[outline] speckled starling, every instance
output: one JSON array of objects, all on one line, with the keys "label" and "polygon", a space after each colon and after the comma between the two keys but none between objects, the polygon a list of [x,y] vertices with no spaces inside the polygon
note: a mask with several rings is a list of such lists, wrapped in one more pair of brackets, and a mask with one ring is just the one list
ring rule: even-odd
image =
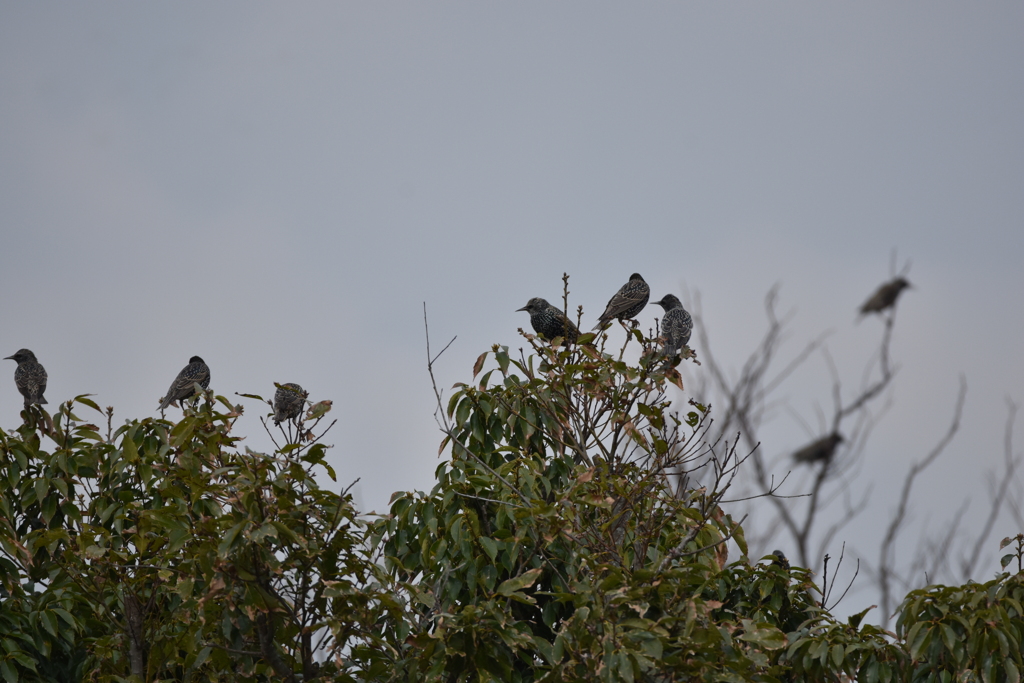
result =
[{"label": "speckled starling", "polygon": [[296,419],[301,413],[308,393],[300,385],[293,383],[286,383],[278,387],[275,393],[273,404],[275,415],[274,419],[275,425],[290,419]]},{"label": "speckled starling", "polygon": [[529,312],[532,326],[536,333],[549,341],[561,336],[567,344],[576,343],[579,331],[575,324],[565,316],[562,310],[552,305],[544,299],[535,297],[529,300],[526,306],[516,310]]},{"label": "speckled starling", "polygon": [[664,356],[680,354],[682,349],[688,342],[692,333],[693,325],[691,316],[683,307],[679,299],[671,294],[667,294],[660,300],[654,303],[661,306],[666,310],[661,323],[661,335],[665,340],[662,351]]},{"label": "speckled starling", "polygon": [[837,433],[833,433],[815,441],[795,452],[793,455],[794,460],[799,463],[811,463],[819,461],[831,459],[838,444],[844,441],[843,437]]},{"label": "speckled starling", "polygon": [[786,570],[790,570],[790,563],[784,552],[776,548],[771,554],[776,557],[772,561],[771,565],[779,566]]},{"label": "speckled starling", "polygon": [[203,389],[208,389],[211,376],[210,369],[200,356],[194,356],[189,359],[189,364],[182,369],[172,383],[161,403],[160,410],[164,410],[172,403],[193,396],[195,392],[194,384],[198,383]]},{"label": "speckled starling", "polygon": [[880,286],[872,296],[863,304],[859,310],[861,316],[874,312],[880,313],[885,310],[892,307],[895,303],[902,290],[912,286],[904,277],[898,277]]},{"label": "speckled starling", "polygon": [[45,391],[47,382],[47,374],[44,368],[37,360],[33,352],[27,349],[22,349],[13,355],[5,358],[15,360],[18,364],[14,375],[17,388],[23,396],[25,406],[47,403],[43,395]]},{"label": "speckled starling", "polygon": [[648,302],[650,292],[650,288],[639,273],[633,273],[627,283],[621,287],[618,291],[609,301],[597,324],[593,329],[597,330],[602,328],[613,319],[633,319],[641,312]]}]

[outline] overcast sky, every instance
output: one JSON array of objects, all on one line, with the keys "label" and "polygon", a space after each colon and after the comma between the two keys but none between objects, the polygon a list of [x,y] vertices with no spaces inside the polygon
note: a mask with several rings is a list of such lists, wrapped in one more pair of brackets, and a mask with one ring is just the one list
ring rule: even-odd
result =
[{"label": "overcast sky", "polygon": [[[762,296],[778,282],[782,309],[795,308],[789,352],[824,330],[834,330],[828,345],[852,390],[876,343],[879,320],[854,325],[855,310],[889,274],[891,249],[912,263],[892,351],[900,367],[889,411],[870,444],[862,474],[878,507],[847,532],[847,540],[870,551],[906,468],[931,448],[951,416],[960,372],[970,384],[963,428],[951,448],[922,481],[913,516],[939,529],[966,496],[980,519],[988,469],[1000,462],[1007,397],[1024,403],[1022,292],[1024,288],[1024,4],[1003,3],[595,3],[27,3],[0,1],[0,274],[3,356],[30,347],[49,371],[49,407],[79,393],[94,393],[122,419],[152,416],[169,382],[194,353],[207,359],[216,391],[273,394],[273,382],[299,382],[317,399],[335,401],[332,461],[344,485],[356,477],[362,509],[384,510],[392,491],[431,487],[438,441],[423,341],[422,304],[427,302],[434,345],[459,336],[437,368],[442,385],[468,380],[474,358],[494,342],[516,346],[528,314],[514,312],[533,296],[559,297],[562,272],[572,275],[572,299],[592,320],[633,270],[644,274],[655,295],[700,291],[717,358],[737,371],[763,332]],[[830,393],[824,362],[818,357],[779,394],[811,425]],[[813,436],[784,413],[769,432],[768,454],[789,453]],[[0,383],[0,426],[16,427],[21,399],[10,379]],[[255,448],[265,445],[253,405],[240,426]],[[1004,517],[980,579],[994,572],[997,538],[1021,530]],[[649,325],[661,309],[650,306],[640,317]],[[693,386],[700,367],[684,371]]]}]

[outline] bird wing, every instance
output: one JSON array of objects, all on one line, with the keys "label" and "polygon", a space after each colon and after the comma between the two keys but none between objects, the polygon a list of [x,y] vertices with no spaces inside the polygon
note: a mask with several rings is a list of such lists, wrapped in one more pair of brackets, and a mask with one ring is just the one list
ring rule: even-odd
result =
[{"label": "bird wing", "polygon": [[646,305],[649,298],[650,290],[645,284],[639,284],[632,281],[622,287],[609,301],[605,310],[599,318],[598,327],[638,306]]},{"label": "bird wing", "polygon": [[160,408],[165,409],[173,402],[191,396],[194,392],[193,385],[197,383],[204,389],[208,387],[210,379],[210,372],[205,363],[192,363],[187,366],[176,376],[162,402]]},{"label": "bird wing", "polygon": [[180,374],[172,383],[162,399],[159,409],[163,410],[170,406],[174,401],[178,400],[176,394],[176,390],[180,378]]},{"label": "bird wing", "polygon": [[662,334],[666,339],[665,346],[667,350],[675,351],[688,343],[692,330],[692,319],[686,311],[680,308],[675,308],[665,313],[662,324]]},{"label": "bird wing", "polygon": [[25,398],[31,401],[42,403],[47,381],[47,374],[42,365],[37,362],[27,362],[18,365],[15,374],[16,385]]}]

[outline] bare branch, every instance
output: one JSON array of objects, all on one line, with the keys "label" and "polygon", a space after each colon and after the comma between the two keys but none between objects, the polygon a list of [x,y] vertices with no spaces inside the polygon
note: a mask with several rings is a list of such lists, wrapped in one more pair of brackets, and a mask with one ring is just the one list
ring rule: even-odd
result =
[{"label": "bare branch", "polygon": [[1010,485],[1013,481],[1016,470],[1020,463],[1020,456],[1014,456],[1012,445],[1013,428],[1018,407],[1012,400],[1007,399],[1008,415],[1004,433],[1004,464],[1002,473],[998,477],[998,484],[993,482],[988,515],[970,553],[963,561],[961,567],[961,578],[965,581],[972,577],[980,559],[984,546],[987,542],[996,520],[1007,497]]},{"label": "bare branch", "polygon": [[966,379],[961,375],[958,396],[952,420],[946,433],[929,453],[920,461],[911,466],[905,478],[896,511],[891,520],[880,548],[877,581],[880,590],[882,612],[886,621],[890,618],[893,600],[892,593],[892,585],[894,557],[894,546],[906,517],[911,491],[916,477],[933,463],[953,439],[959,427],[965,401],[967,388]]}]

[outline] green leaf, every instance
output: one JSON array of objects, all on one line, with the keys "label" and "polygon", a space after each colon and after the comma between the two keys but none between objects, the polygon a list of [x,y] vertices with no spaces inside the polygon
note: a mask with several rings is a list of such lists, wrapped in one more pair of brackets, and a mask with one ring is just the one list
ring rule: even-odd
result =
[{"label": "green leaf", "polygon": [[864,618],[868,612],[877,607],[877,605],[873,605],[851,616],[848,619],[848,623],[853,629],[858,629]]},{"label": "green leaf", "polygon": [[495,561],[498,550],[498,544],[492,539],[482,535],[478,540],[492,562]]},{"label": "green leaf", "polygon": [[57,628],[58,630],[57,620],[56,616],[52,613],[48,611],[45,611],[40,614],[40,620],[45,630],[56,638],[58,634]]},{"label": "green leaf", "polygon": [[232,527],[225,533],[222,541],[218,546],[217,554],[222,557],[226,556],[230,551],[240,533],[250,522],[247,520],[243,520]]},{"label": "green leaf", "polygon": [[953,651],[958,640],[956,633],[949,624],[942,624],[942,639],[947,649],[951,652]]},{"label": "green leaf", "polygon": [[1006,681],[1020,681],[1020,673],[1017,666],[1012,658],[1006,658],[1004,661],[1004,665],[1006,673]]},{"label": "green leaf", "polygon": [[88,394],[84,395],[81,395],[75,398],[75,402],[83,404],[92,408],[98,412],[102,413],[104,412],[95,402],[88,398],[92,394]]},{"label": "green leaf", "polygon": [[[920,658],[922,651],[926,649],[930,642],[931,630],[930,628],[922,627],[916,633],[912,643],[910,653],[912,659],[916,661]],[[918,624],[920,627],[922,624]]]},{"label": "green leaf", "polygon": [[77,623],[72,615],[64,609],[57,607],[59,608],[53,608],[52,611],[70,626],[76,630],[78,629]]},{"label": "green leaf", "polygon": [[742,555],[745,556],[748,554],[748,546],[745,537],[743,527],[738,524],[734,526],[732,538],[736,543]]},{"label": "green leaf", "polygon": [[8,660],[2,660],[0,663],[0,671],[6,683],[18,683],[19,679],[19,675],[17,669],[10,664]]},{"label": "green leaf", "polygon": [[465,425],[469,418],[470,412],[472,408],[472,402],[464,396],[458,404],[455,415],[455,422],[456,426],[461,427]]},{"label": "green leaf", "polygon": [[501,595],[507,596],[516,591],[532,586],[540,576],[542,572],[542,568],[535,568],[520,575],[507,580],[499,585],[496,592]]},{"label": "green leaf", "polygon": [[495,353],[496,360],[503,375],[507,375],[509,364],[508,347],[502,346]]},{"label": "green leaf", "polygon": [[[771,650],[782,648],[788,643],[785,634],[777,628],[767,623],[760,623],[755,626],[747,627],[743,634],[739,636],[739,640],[756,644],[766,649]],[[746,624],[750,624],[750,620],[743,620]]]}]

